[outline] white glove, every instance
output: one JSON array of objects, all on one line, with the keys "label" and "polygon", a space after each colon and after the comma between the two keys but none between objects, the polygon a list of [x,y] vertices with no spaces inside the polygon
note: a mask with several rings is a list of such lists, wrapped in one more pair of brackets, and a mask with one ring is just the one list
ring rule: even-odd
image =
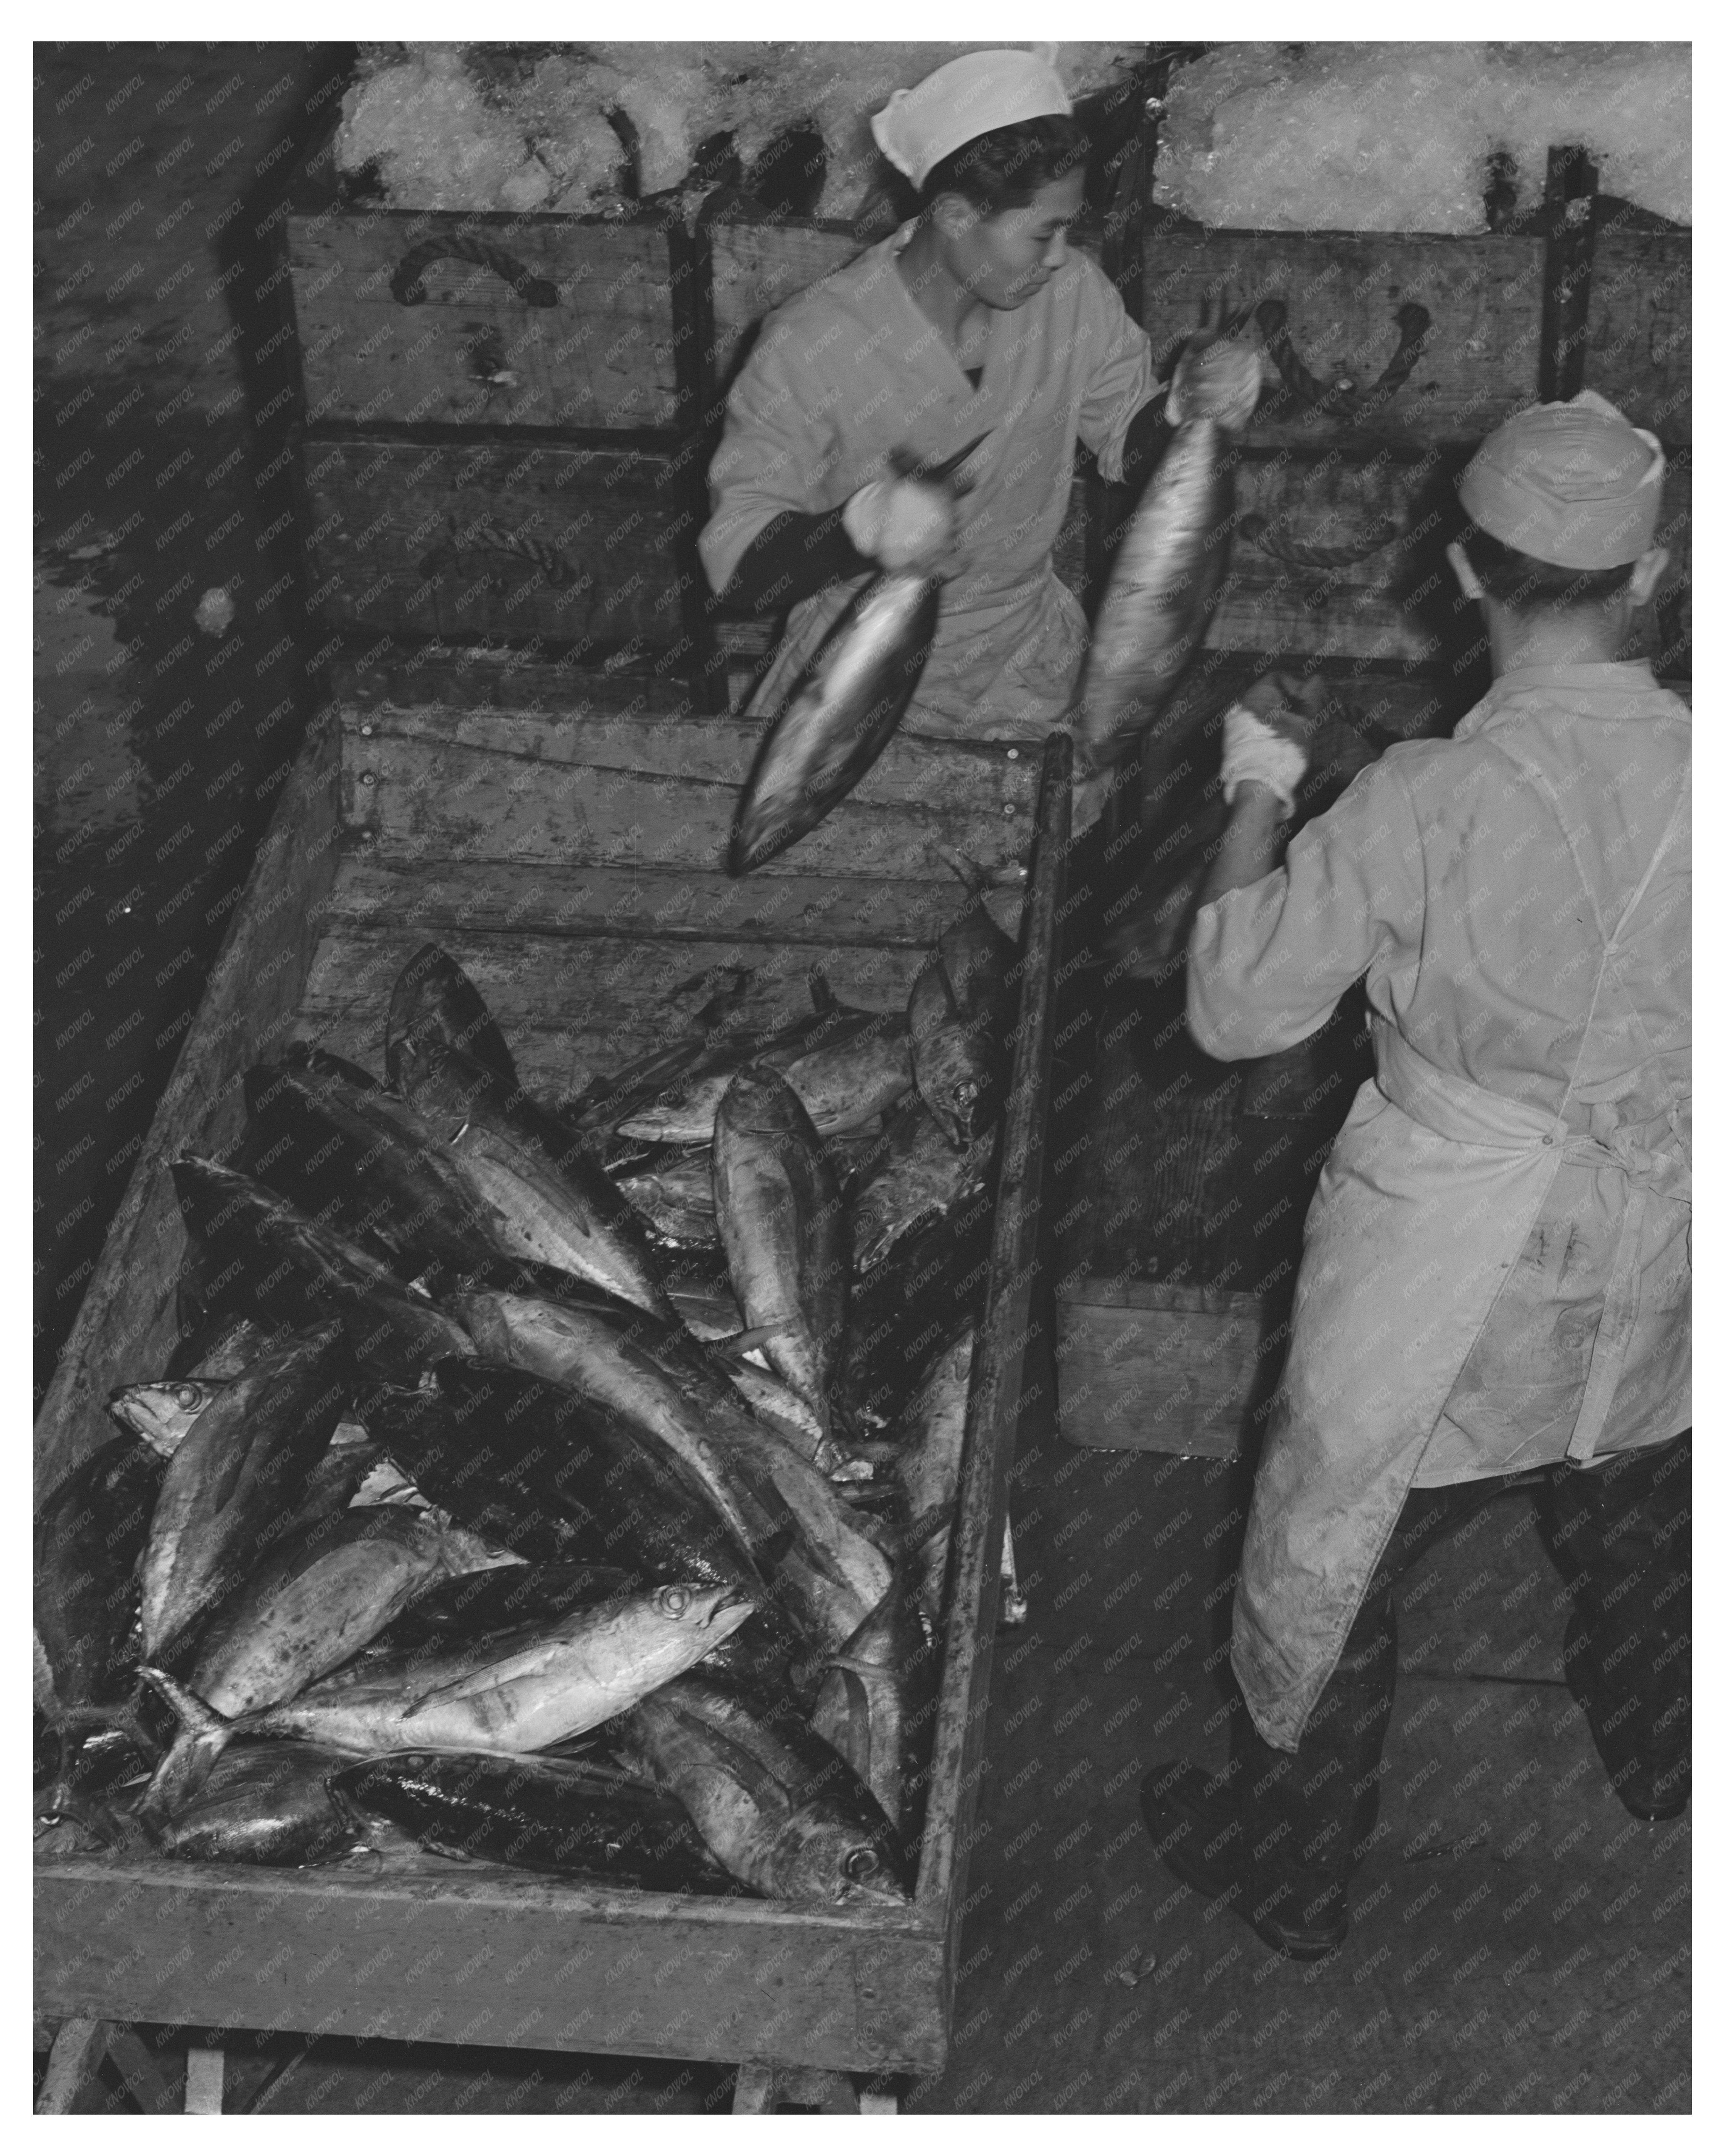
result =
[{"label": "white glove", "polygon": [[1248,780],[1267,786],[1276,793],[1288,817],[1295,813],[1297,785],[1307,768],[1308,757],[1303,747],[1281,734],[1238,702],[1224,713],[1222,773],[1224,801],[1231,806],[1239,784]]},{"label": "white glove", "polygon": [[1262,387],[1262,360],[1256,346],[1227,338],[1195,350],[1188,348],[1177,365],[1164,408],[1169,424],[1178,425],[1183,419],[1203,416],[1213,418],[1230,432],[1242,432],[1253,413]]},{"label": "white glove", "polygon": [[872,557],[889,572],[932,564],[950,548],[956,520],[952,496],[945,488],[892,476],[865,484],[848,500],[842,512],[843,526],[858,552]]}]

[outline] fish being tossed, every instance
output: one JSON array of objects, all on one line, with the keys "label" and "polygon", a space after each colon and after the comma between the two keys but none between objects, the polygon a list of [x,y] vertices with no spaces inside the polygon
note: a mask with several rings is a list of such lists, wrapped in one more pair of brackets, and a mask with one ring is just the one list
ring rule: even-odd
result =
[{"label": "fish being tossed", "polygon": [[[939,619],[940,576],[932,570],[907,569],[880,572],[864,585],[829,633],[805,677],[770,722],[736,813],[726,862],[733,877],[755,870],[809,834],[871,768],[899,723],[915,690]],[[937,465],[911,467],[906,459],[894,459],[901,475],[963,490],[953,476],[988,438],[983,435]]]}]

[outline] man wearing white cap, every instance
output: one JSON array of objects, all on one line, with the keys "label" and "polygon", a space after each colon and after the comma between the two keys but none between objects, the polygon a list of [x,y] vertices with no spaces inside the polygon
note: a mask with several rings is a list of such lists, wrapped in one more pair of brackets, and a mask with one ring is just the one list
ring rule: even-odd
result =
[{"label": "man wearing white cap", "polygon": [[[1039,742],[1068,711],[1085,648],[1084,614],[1052,571],[1051,549],[1065,516],[1077,441],[1096,453],[1104,478],[1146,477],[1173,420],[1200,410],[1243,428],[1260,388],[1255,352],[1219,346],[1177,369],[1166,410],[1149,344],[1101,270],[1065,241],[1081,202],[1084,141],[1060,79],[1045,49],[971,53],[894,95],[871,123],[882,153],[922,191],[919,216],[770,316],[730,396],[724,439],[710,471],[714,511],[699,542],[711,584],[728,600],[763,612],[793,607],[786,636],[751,708],[775,709],[864,578],[875,569],[938,565],[945,578],[939,625],[903,728],[930,736]],[[906,464],[932,467],[981,437],[964,465],[963,497],[899,474]]]},{"label": "man wearing white cap", "polygon": [[1689,1783],[1688,1501],[1690,1297],[1689,710],[1617,650],[1667,559],[1655,542],[1664,460],[1656,439],[1590,393],[1517,414],[1481,445],[1459,486],[1469,523],[1449,557],[1463,592],[1481,608],[1496,680],[1450,740],[1397,746],[1288,844],[1285,866],[1264,873],[1305,761],[1306,720],[1266,681],[1224,727],[1224,780],[1232,814],[1188,950],[1188,1022],[1207,1052],[1230,1060],[1286,1049],[1315,1032],[1362,974],[1373,1010],[1377,1074],[1355,1100],[1309,1211],[1284,1382],[1259,1466],[1234,1603],[1232,1660],[1245,1700],[1230,1769],[1215,1778],[1183,1761],[1153,1771],[1142,1794],[1154,1845],[1177,1876],[1237,1909],[1283,1952],[1316,1958],[1346,1935],[1348,1877],[1372,1830],[1397,1656],[1392,1587],[1421,1553],[1516,1477],[1537,1470],[1544,1525],[1573,1594],[1563,1665],[1619,1797],[1638,1819],[1669,1819],[1686,1806]]}]

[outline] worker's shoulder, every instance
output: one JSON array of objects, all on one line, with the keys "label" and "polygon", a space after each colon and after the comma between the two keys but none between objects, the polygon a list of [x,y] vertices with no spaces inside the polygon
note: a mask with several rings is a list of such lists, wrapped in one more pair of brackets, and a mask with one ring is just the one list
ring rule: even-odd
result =
[{"label": "worker's shoulder", "polygon": [[788,352],[833,328],[856,322],[870,327],[878,322],[885,280],[898,275],[889,249],[873,244],[782,301],[763,317],[756,350],[781,348]]}]

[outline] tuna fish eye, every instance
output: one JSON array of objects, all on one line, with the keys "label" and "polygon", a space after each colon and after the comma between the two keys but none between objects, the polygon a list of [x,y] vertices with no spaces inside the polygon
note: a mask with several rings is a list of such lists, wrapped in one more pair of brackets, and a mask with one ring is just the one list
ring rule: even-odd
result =
[{"label": "tuna fish eye", "polygon": [[201,1396],[201,1388],[187,1383],[177,1388],[175,1393],[176,1404],[182,1409],[190,1409],[197,1405]]},{"label": "tuna fish eye", "polygon": [[874,1850],[865,1845],[857,1847],[847,1852],[843,1862],[843,1870],[846,1878],[855,1882],[863,1882],[872,1877],[880,1870],[880,1859]]},{"label": "tuna fish eye", "polygon": [[656,1599],[658,1607],[662,1614],[673,1618],[679,1617],[686,1612],[693,1599],[690,1590],[683,1586],[666,1586],[660,1589]]}]

